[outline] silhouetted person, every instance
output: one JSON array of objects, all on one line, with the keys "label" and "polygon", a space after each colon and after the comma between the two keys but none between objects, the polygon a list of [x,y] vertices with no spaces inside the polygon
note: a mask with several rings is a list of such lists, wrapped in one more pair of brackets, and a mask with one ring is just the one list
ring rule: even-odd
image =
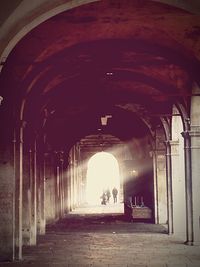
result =
[{"label": "silhouetted person", "polygon": [[112,191],[112,192],[114,203],[117,203],[117,197],[118,191],[116,187],[114,187]]},{"label": "silhouetted person", "polygon": [[109,189],[107,189],[106,192],[107,201],[108,203],[111,196],[111,193]]},{"label": "silhouetted person", "polygon": [[107,195],[106,197],[106,193],[105,190],[100,198],[102,199],[101,203],[102,205],[106,205]]}]

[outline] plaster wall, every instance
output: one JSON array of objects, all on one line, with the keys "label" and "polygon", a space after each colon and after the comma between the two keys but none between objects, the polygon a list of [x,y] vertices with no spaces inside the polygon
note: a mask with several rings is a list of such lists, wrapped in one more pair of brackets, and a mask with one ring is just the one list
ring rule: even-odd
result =
[{"label": "plaster wall", "polygon": [[191,130],[190,134],[191,138],[191,151],[192,173],[192,189],[193,211],[193,222],[194,240],[194,244],[200,244],[200,208],[199,210],[200,202],[200,193],[199,195],[200,189],[200,165],[199,161],[200,157],[200,108],[199,110],[200,102],[200,87],[196,84],[194,84],[193,89],[193,94],[194,94],[191,99]]},{"label": "plaster wall", "polygon": [[47,223],[53,222],[55,220],[56,216],[55,196],[55,186],[56,188],[55,181],[55,175],[52,163],[52,159],[50,155],[47,155],[45,159],[45,174],[46,172],[45,179],[45,184],[46,190],[45,199],[45,203],[46,219]]},{"label": "plaster wall", "polygon": [[156,202],[157,204],[157,223],[162,224],[166,224],[167,222],[167,198],[166,191],[167,193],[166,182],[166,155],[164,143],[164,138],[163,131],[159,128],[156,132],[156,139],[155,156],[154,154],[155,160],[155,176],[157,192]]},{"label": "plaster wall", "polygon": [[[172,182],[173,204],[173,218],[174,234],[180,238],[185,241],[186,239],[186,215],[185,186],[185,182],[184,159],[184,141],[182,135],[181,137],[181,132],[183,132],[183,127],[182,122],[180,116],[174,116],[172,119],[172,137],[171,148],[172,170]],[[179,113],[174,108],[174,115]]]},{"label": "plaster wall", "polygon": [[13,255],[12,256],[13,250],[13,244],[14,224],[14,218],[13,214],[14,210],[14,205],[13,198],[15,197],[14,194],[15,190],[14,189],[14,180],[13,163],[11,162],[12,156],[12,154],[9,148],[7,146],[6,151],[1,149],[0,150],[0,186],[0,216],[1,220],[0,227],[0,260],[7,260],[12,259]]}]

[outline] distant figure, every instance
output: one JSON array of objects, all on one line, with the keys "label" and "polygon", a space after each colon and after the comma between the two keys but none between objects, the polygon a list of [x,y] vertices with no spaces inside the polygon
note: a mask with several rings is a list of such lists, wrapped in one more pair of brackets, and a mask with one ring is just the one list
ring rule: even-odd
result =
[{"label": "distant figure", "polygon": [[103,191],[103,193],[101,197],[100,198],[102,199],[101,203],[102,205],[106,205],[107,196],[105,191]]},{"label": "distant figure", "polygon": [[111,191],[110,193],[109,187],[106,191],[107,202],[109,203],[109,200],[111,196]]},{"label": "distant figure", "polygon": [[112,192],[114,203],[117,203],[117,197],[118,191],[116,187],[114,187],[112,191]]}]

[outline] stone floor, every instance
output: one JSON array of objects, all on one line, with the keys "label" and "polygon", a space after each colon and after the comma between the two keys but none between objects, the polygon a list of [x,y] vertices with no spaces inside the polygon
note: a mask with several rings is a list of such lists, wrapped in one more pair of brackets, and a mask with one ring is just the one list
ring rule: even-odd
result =
[{"label": "stone floor", "polygon": [[0,264],[0,266],[39,267],[39,266],[62,267],[143,267],[200,267],[200,247],[184,245],[182,240],[179,240],[173,236],[168,236],[164,226],[147,223],[135,222],[127,221],[122,212],[121,207],[110,205],[111,214],[108,207],[93,207],[89,209],[85,207],[69,214],[65,218],[54,224],[48,226],[46,235],[38,237],[38,245],[34,247],[25,247],[23,250],[24,257],[22,262],[6,263]]}]

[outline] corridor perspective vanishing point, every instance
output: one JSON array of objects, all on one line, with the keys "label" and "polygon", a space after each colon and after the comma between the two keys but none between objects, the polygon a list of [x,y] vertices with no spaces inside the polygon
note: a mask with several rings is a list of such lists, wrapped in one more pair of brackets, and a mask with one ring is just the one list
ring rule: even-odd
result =
[{"label": "corridor perspective vanishing point", "polygon": [[185,267],[200,266],[200,2],[195,0],[35,0],[0,0],[0,215],[0,266],[46,266],[92,267],[99,266],[146,266]]}]

